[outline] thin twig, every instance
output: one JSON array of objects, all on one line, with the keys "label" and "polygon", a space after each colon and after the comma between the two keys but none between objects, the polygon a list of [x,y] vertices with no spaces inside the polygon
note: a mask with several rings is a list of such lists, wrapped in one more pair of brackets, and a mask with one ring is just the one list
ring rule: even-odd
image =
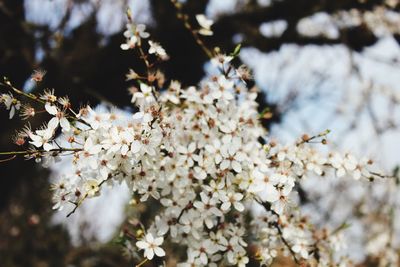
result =
[{"label": "thin twig", "polygon": [[147,258],[145,259],[141,262],[134,267],[139,267],[146,263],[148,260]]},{"label": "thin twig", "polygon": [[271,205],[268,203],[263,202],[261,201],[257,201],[259,204],[263,206],[265,210],[271,212],[278,217],[278,221],[272,225],[277,229],[277,230],[281,240],[286,247],[287,247],[293,258],[296,264],[300,265],[300,263],[296,256],[296,254],[292,249],[288,241],[283,237],[283,233],[281,228],[279,224],[279,220],[280,216],[278,213],[271,209]]},{"label": "thin twig", "polygon": [[175,0],[171,0],[171,2],[177,11],[177,18],[180,19],[183,23],[186,29],[190,31],[196,42],[202,49],[209,58],[211,59],[213,58],[213,54],[209,48],[204,44],[196,30],[194,30],[189,21],[187,15],[183,13],[182,8],[182,4],[181,4]]},{"label": "thin twig", "polygon": [[59,153],[66,152],[78,152],[83,150],[80,148],[60,148],[58,149],[52,149],[48,151],[44,150],[30,150],[18,151],[14,151],[0,152],[0,155],[16,155],[14,156],[21,155],[29,155],[41,153],[50,153],[55,152]]},{"label": "thin twig", "polygon": [[40,98],[35,95],[30,93],[26,93],[18,89],[12,85],[10,81],[6,78],[4,78],[4,83],[0,82],[0,85],[4,87],[7,87],[19,95],[21,95],[35,101],[44,105],[45,103],[46,102],[40,99]]},{"label": "thin twig", "polygon": [[18,156],[14,155],[12,156],[11,157],[6,159],[0,160],[0,164],[1,163],[13,160],[14,159]]},{"label": "thin twig", "polygon": [[150,73],[150,70],[151,66],[143,49],[140,43],[137,47],[138,47],[138,50],[140,54],[140,58],[143,59],[144,62],[146,66],[148,74]]},{"label": "thin twig", "polygon": [[74,209],[68,213],[66,217],[70,217],[77,209],[83,202],[86,199],[88,195],[87,193],[76,203],[74,203],[75,205]]}]

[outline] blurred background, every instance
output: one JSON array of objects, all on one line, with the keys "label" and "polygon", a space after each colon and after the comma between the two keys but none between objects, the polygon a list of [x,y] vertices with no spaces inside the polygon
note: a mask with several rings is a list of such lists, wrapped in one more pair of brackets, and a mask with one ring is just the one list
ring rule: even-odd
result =
[{"label": "blurred background", "polygon": [[[187,0],[180,2],[194,25],[195,14],[204,14],[215,22],[213,26],[214,35],[203,39],[208,47],[218,47],[229,54],[237,44],[242,43],[240,60],[254,70],[254,84],[262,91],[259,97],[260,111],[269,106],[269,116],[264,121],[264,125],[279,142],[292,142],[304,133],[315,134],[330,128],[330,146],[343,152],[372,157],[386,173],[397,175],[397,167],[400,162],[400,124],[400,2],[395,0]],[[135,23],[144,23],[155,40],[161,43],[171,58],[161,66],[168,80],[179,80],[186,86],[197,84],[208,71],[208,58],[176,17],[176,12],[170,0],[0,0],[0,75],[8,77],[15,86],[29,92],[41,92],[46,88],[55,88],[57,96],[68,95],[74,105],[108,103],[126,111],[130,105],[125,77],[129,67],[139,72],[145,68],[133,51],[121,51],[120,46],[125,40],[122,34],[126,23],[125,12],[130,6]],[[91,201],[70,218],[52,211],[49,181],[61,171],[44,169],[33,162],[20,158],[0,164],[0,266],[133,266],[132,260],[121,256],[121,248],[118,244],[118,234],[124,222],[129,198],[126,188],[121,188],[119,192],[106,192],[99,200]],[[302,185],[308,197],[305,209],[318,222],[350,220],[353,226],[352,258],[362,266],[377,266],[376,260],[368,254],[368,243],[359,236],[366,231],[366,222],[352,215],[356,211],[363,213],[363,205],[380,212],[394,212],[390,222],[381,222],[382,227],[399,219],[398,194],[397,188],[392,188],[389,195],[387,186],[382,184],[373,189],[367,185],[355,185],[348,182],[325,182],[315,186],[317,181]],[[15,150],[11,137],[24,124],[17,118],[8,120],[8,112],[0,112],[1,129],[0,151]],[[34,69],[43,69],[47,71],[44,81],[36,86],[29,80]],[[394,208],[389,211],[381,209],[384,202],[390,201]],[[372,194],[369,200],[381,199],[373,204],[366,203],[365,196]],[[331,212],[333,207],[339,207],[340,213]],[[37,126],[42,121],[38,115]],[[394,230],[400,232],[396,224]]]}]

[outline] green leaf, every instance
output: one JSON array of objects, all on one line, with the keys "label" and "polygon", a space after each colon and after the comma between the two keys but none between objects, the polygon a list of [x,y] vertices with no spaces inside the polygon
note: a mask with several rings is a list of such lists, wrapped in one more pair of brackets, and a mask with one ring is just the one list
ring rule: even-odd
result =
[{"label": "green leaf", "polygon": [[259,114],[259,118],[262,119],[270,119],[272,116],[273,115],[269,107],[267,107],[263,109]]},{"label": "green leaf", "polygon": [[241,46],[241,44],[240,44],[236,45],[236,46],[234,50],[231,54],[231,56],[236,57],[240,54]]}]

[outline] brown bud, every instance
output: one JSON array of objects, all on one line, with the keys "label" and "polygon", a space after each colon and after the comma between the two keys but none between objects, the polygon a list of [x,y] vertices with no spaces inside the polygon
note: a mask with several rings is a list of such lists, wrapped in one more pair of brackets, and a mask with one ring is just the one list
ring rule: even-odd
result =
[{"label": "brown bud", "polygon": [[19,146],[21,146],[25,144],[25,139],[21,137],[19,137],[15,139],[15,144]]},{"label": "brown bud", "polygon": [[38,225],[40,223],[40,219],[39,215],[35,214],[33,214],[29,217],[28,221],[29,225]]},{"label": "brown bud", "polygon": [[306,134],[305,133],[302,137],[302,139],[304,142],[308,142],[310,140],[310,136]]}]

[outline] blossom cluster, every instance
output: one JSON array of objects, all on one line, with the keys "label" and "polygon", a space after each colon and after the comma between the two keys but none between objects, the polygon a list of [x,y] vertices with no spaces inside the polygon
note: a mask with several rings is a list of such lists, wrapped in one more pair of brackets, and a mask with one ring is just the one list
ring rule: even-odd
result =
[{"label": "blossom cluster", "polygon": [[[40,104],[51,118],[42,128],[35,130],[27,127],[17,135],[31,146],[26,154],[50,166],[62,156],[71,161],[71,167],[68,173],[52,186],[55,209],[70,208],[72,214],[85,200],[100,195],[103,185],[127,184],[134,198],[155,212],[152,222],[127,240],[136,245],[135,251],[144,250],[144,257],[149,260],[167,255],[165,242],[185,248],[186,255],[181,255],[179,266],[217,266],[221,264],[245,266],[253,256],[262,263],[269,264],[280,254],[291,255],[295,261],[316,261],[320,267],[335,264],[337,259],[331,256],[342,245],[340,231],[325,229],[318,229],[299,214],[296,196],[298,183],[312,175],[321,176],[331,174],[340,177],[347,175],[357,180],[361,178],[371,179],[376,175],[370,171],[371,160],[358,160],[349,154],[330,153],[326,155],[311,147],[314,141],[325,143],[326,133],[310,137],[305,135],[295,144],[283,146],[271,140],[261,124],[256,102],[257,90],[246,86],[245,80],[250,76],[245,67],[236,68],[232,62],[234,56],[217,55],[212,61],[215,67],[221,70],[219,75],[209,75],[197,86],[183,88],[177,80],[161,86],[153,80],[143,79],[132,70],[128,75],[130,80],[137,82],[138,89],[132,91],[132,102],[138,110],[127,117],[114,110],[99,112],[87,105],[74,113],[68,99],[55,96],[53,91],[47,91],[39,97],[24,94]],[[126,49],[141,48],[141,40],[149,37],[144,26],[128,24],[127,42],[120,47]],[[10,94],[3,94],[1,100],[13,114],[22,105]],[[155,54],[162,59],[167,56],[165,50],[155,42],[149,41],[150,48],[147,55]],[[255,205],[265,210],[260,215],[255,212]],[[211,27],[208,21],[202,30]],[[150,66],[144,56],[146,66]],[[255,252],[249,247],[256,247]],[[9,84],[11,90],[16,89]]]}]

